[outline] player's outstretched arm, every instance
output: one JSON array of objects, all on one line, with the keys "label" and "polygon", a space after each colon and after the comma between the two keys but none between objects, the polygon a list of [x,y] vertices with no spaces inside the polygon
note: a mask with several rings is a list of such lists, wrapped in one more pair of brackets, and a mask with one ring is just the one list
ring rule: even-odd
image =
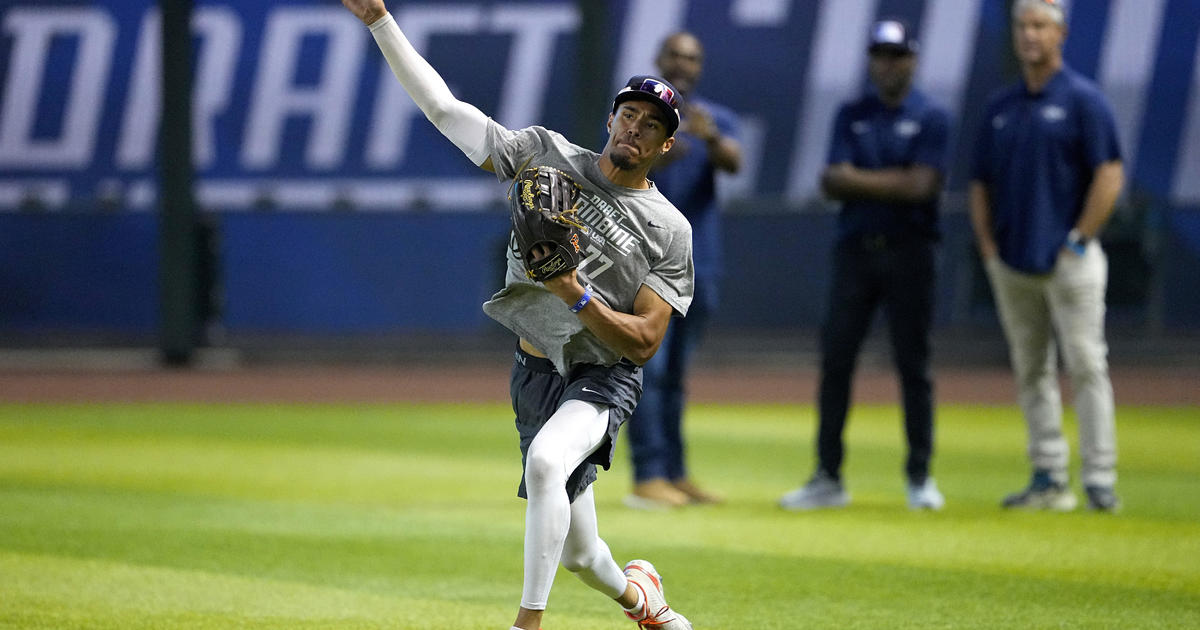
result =
[{"label": "player's outstretched arm", "polygon": [[455,98],[445,82],[429,63],[414,49],[384,5],[383,0],[342,0],[344,6],[369,27],[391,70],[409,95],[430,121],[474,163],[489,171],[493,170],[486,142],[488,118],[476,108]]}]

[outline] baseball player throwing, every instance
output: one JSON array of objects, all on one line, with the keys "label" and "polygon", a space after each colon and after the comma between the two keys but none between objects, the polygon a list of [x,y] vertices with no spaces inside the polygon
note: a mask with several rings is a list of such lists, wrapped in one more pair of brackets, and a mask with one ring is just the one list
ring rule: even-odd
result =
[{"label": "baseball player throwing", "polygon": [[[538,630],[558,563],[621,605],[628,617],[644,628],[690,630],[691,624],[665,602],[660,576],[649,562],[634,559],[621,570],[598,533],[592,486],[596,465],[609,466],[618,429],[629,417],[641,394],[641,366],[657,351],[672,315],[685,315],[694,295],[690,225],[646,177],[651,165],[672,147],[679,120],[677,91],[666,81],[650,76],[635,77],[616,95],[608,122],[610,134],[601,154],[575,145],[543,126],[511,131],[454,97],[436,71],[413,49],[381,0],[343,0],[343,4],[368,26],[395,76],[429,120],[475,164],[509,182],[514,215],[514,238],[508,254],[505,286],[483,305],[485,312],[519,336],[510,388],[525,468],[519,494],[527,498],[523,592],[513,629]],[[529,233],[528,211],[571,225],[572,229],[533,230],[541,234],[562,233],[576,237],[565,243],[547,241]]]}]

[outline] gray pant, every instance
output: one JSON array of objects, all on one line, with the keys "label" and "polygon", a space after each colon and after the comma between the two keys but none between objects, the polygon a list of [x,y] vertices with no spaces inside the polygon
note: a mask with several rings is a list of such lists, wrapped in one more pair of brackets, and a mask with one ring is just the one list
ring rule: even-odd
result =
[{"label": "gray pant", "polygon": [[1018,400],[1027,424],[1029,436],[1028,453],[1034,468],[1049,470],[1055,479],[1066,481],[1070,448],[1062,433],[1062,404],[1058,381],[1055,336],[1062,351],[1075,395],[1075,408],[1078,418],[1082,484],[1111,487],[1116,481],[1116,451],[1114,399],[1107,363],[1107,346],[1104,334],[1105,295],[1108,265],[1107,258],[1097,242],[1092,241],[1082,256],[1062,252],[1051,274],[1028,274],[1012,269],[996,258],[987,261],[986,268],[1008,343],[1010,358],[1017,382]]}]

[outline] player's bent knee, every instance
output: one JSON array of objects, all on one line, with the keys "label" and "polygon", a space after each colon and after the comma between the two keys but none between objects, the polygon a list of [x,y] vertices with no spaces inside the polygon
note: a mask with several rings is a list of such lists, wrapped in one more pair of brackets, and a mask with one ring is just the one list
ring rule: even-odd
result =
[{"label": "player's bent knee", "polygon": [[566,482],[568,475],[560,453],[556,453],[548,449],[539,449],[531,448],[527,456],[525,470],[526,487],[533,491],[549,488],[561,488]]}]

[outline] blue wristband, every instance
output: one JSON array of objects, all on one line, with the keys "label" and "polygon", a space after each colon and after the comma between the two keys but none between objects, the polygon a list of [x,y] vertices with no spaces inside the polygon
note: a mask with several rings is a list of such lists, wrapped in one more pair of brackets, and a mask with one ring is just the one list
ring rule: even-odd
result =
[{"label": "blue wristband", "polygon": [[584,293],[574,305],[569,308],[572,313],[579,313],[589,302],[592,296],[592,289],[591,285],[586,285]]}]

